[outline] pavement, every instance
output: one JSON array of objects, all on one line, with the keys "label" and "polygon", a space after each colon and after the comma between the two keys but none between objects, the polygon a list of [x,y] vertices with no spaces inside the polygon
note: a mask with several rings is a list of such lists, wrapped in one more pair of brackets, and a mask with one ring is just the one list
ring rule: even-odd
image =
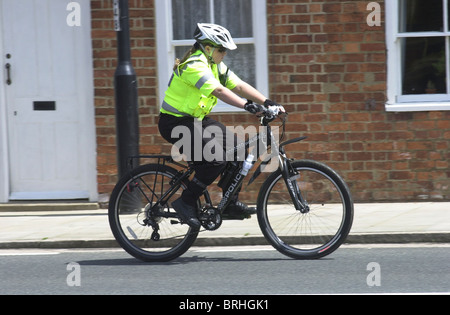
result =
[{"label": "pavement", "polygon": [[[102,209],[95,203],[70,203],[0,204],[0,249],[41,248],[106,248],[119,247],[110,230],[106,209]],[[450,202],[418,202],[416,203],[383,203],[355,204],[354,222],[346,243],[351,244],[402,243],[450,243]],[[250,219],[242,221],[224,221],[222,225],[218,230],[211,232],[207,231],[200,233],[194,245],[199,246],[221,246],[264,245],[268,244],[260,231],[256,216]]]}]

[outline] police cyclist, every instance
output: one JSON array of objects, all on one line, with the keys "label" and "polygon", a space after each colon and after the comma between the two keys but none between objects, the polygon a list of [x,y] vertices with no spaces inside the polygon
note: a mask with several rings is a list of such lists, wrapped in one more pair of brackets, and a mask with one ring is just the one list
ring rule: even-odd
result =
[{"label": "police cyclist", "polygon": [[[212,141],[217,142],[224,151],[222,159],[206,160],[202,157],[201,161],[196,161],[191,157],[192,166],[195,171],[195,175],[183,192],[181,197],[172,203],[173,208],[188,225],[195,228],[199,228],[201,224],[197,217],[197,201],[206,189],[222,172],[226,164],[226,136],[229,132],[224,125],[207,116],[216,104],[218,99],[228,104],[248,111],[254,114],[260,112],[262,107],[258,104],[263,104],[274,112],[284,111],[282,106],[270,100],[250,85],[242,80],[222,62],[228,50],[235,50],[237,47],[233,40],[229,31],[223,27],[215,24],[198,23],[194,34],[195,44],[182,59],[176,61],[173,74],[160,111],[159,130],[162,137],[173,145],[180,139],[173,136],[179,136],[171,131],[178,126],[183,126],[188,128],[192,135],[199,133],[202,140],[201,153],[205,145]],[[256,209],[249,207],[237,199],[238,193],[224,211],[224,217],[237,218],[244,218],[256,213]],[[211,126],[221,128],[223,137],[217,136],[210,139],[202,137],[204,129]],[[195,130],[195,119],[203,130]],[[194,142],[192,138],[190,152],[194,152]],[[257,105],[246,101],[246,99],[255,101]]]}]

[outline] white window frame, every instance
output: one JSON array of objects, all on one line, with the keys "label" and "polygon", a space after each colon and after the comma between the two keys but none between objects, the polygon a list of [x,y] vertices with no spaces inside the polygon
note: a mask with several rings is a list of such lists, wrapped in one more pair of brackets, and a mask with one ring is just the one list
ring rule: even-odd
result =
[{"label": "white window frame", "polygon": [[[398,0],[392,0],[390,1],[385,1],[386,7],[386,34],[387,56],[387,101],[385,105],[386,111],[393,112],[416,111],[433,111],[450,110],[450,82],[447,82],[447,90],[448,94],[424,95],[402,95],[402,75],[401,68],[402,64],[401,53],[401,39],[407,37],[446,37],[446,55],[450,56],[449,45],[450,37],[450,33],[447,16],[448,12],[448,2],[444,0],[444,32],[413,32],[403,33],[399,32],[399,11],[400,9]],[[450,61],[447,59],[447,73],[450,73]]]},{"label": "white window frame", "polygon": [[[188,46],[193,44],[194,40],[173,40],[172,17],[172,1],[166,0],[155,0],[156,29],[158,72],[158,88],[159,102],[162,103],[172,71],[175,58],[175,44]],[[243,38],[235,39],[236,44],[255,44],[256,88],[263,94],[268,96],[268,58],[266,1],[256,0],[252,0],[253,34],[253,38]],[[212,112],[240,112],[238,108],[219,102]]]}]

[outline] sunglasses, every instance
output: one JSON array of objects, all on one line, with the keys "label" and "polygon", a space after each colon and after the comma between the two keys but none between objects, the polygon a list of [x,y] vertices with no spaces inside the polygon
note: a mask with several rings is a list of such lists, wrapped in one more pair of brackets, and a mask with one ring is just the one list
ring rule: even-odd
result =
[{"label": "sunglasses", "polygon": [[226,53],[227,51],[227,49],[223,47],[217,47],[217,48],[220,53]]}]

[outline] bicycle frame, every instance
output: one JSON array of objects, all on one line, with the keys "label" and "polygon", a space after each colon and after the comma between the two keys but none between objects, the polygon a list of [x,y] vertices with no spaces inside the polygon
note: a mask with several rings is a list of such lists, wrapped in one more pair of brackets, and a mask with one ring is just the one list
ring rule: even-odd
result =
[{"label": "bicycle frame", "polygon": [[[286,156],[284,148],[287,145],[304,140],[307,137],[301,137],[290,140],[278,145],[278,139],[275,138],[268,120],[262,118],[261,125],[265,127],[263,132],[258,133],[254,136],[243,143],[239,144],[232,149],[234,154],[244,146],[246,151],[253,145],[255,145],[252,153],[255,157],[251,164],[254,165],[261,156],[261,151],[256,149],[258,144],[263,144],[265,153],[270,145],[272,152],[266,160],[261,161],[261,163],[254,173],[248,184],[249,186],[262,172],[262,168],[276,155],[279,162],[279,166],[282,171],[283,177],[296,209],[304,213],[310,210],[308,205],[301,195],[300,190],[297,185],[295,180],[299,175],[293,169],[290,164],[290,160]],[[130,165],[132,166],[132,159],[151,158],[158,158],[158,165],[167,163],[171,163],[186,169],[185,171],[179,171],[179,175],[174,179],[170,189],[161,196],[152,207],[152,209],[161,209],[167,202],[179,189],[184,181],[188,180],[194,172],[193,168],[179,163],[175,162],[171,156],[159,155],[145,155],[130,157]],[[246,176],[241,174],[242,167],[242,163],[240,163],[232,178],[225,183],[224,190],[224,194],[216,209],[222,214],[229,204],[233,197],[239,190]],[[212,206],[212,201],[207,189],[204,193],[205,202]],[[160,213],[158,214],[168,218],[172,217],[176,218],[177,214],[165,212],[164,214]],[[283,119],[283,130],[285,121]],[[149,188],[155,196],[153,190]]]}]

